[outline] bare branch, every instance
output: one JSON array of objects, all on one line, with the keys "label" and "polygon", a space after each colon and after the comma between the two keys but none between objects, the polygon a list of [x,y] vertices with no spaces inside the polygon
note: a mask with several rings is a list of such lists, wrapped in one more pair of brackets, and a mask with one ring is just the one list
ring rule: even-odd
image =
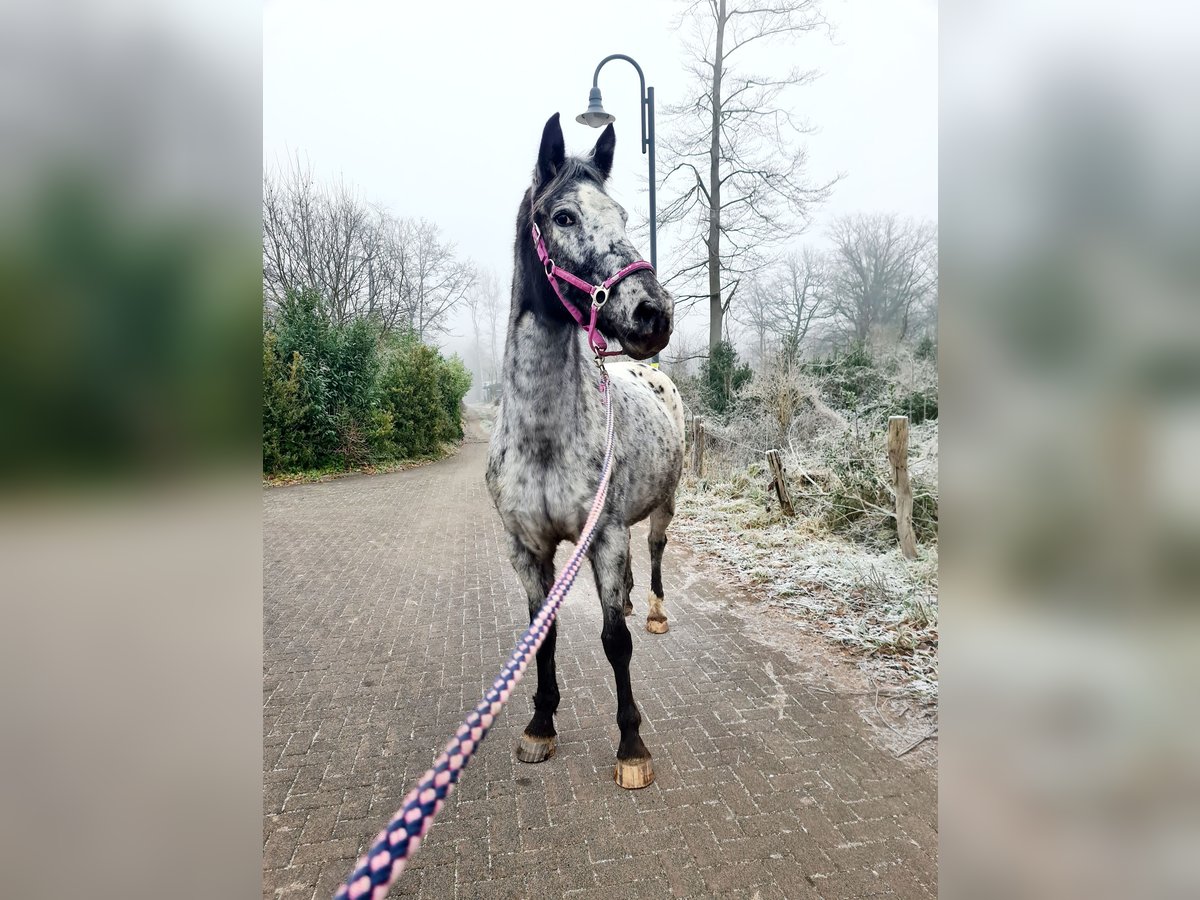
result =
[{"label": "bare branch", "polygon": [[268,314],[290,290],[312,289],[320,295],[327,318],[339,324],[361,317],[376,321],[386,330],[407,329],[425,338],[444,331],[449,310],[474,284],[474,267],[458,258],[452,244],[442,239],[436,225],[395,218],[382,209],[370,207],[343,183],[318,185],[308,166],[297,157],[285,168],[268,171],[263,184],[263,271],[264,301]]},{"label": "bare branch", "polygon": [[687,5],[679,23],[691,35],[684,40],[692,58],[687,68],[693,83],[688,96],[666,109],[669,125],[661,144],[668,173],[661,186],[667,201],[660,212],[660,223],[689,230],[682,245],[688,249],[679,269],[668,281],[685,301],[708,298],[710,346],[722,338],[724,314],[733,308],[738,282],[784,244],[808,228],[814,206],[826,200],[837,178],[813,183],[806,174],[807,156],[801,140],[811,129],[788,109],[783,97],[789,89],[811,82],[816,73],[793,68],[785,73],[749,73],[736,70],[730,60],[750,59],[738,49],[756,41],[792,37],[825,26],[816,0],[698,0]]}]

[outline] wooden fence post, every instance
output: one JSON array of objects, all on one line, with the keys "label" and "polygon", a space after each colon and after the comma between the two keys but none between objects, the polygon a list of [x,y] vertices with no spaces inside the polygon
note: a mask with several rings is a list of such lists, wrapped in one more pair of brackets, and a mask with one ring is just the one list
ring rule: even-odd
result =
[{"label": "wooden fence post", "polygon": [[695,415],[692,420],[692,469],[695,477],[703,477],[704,453],[704,442],[705,444],[703,417]]},{"label": "wooden fence post", "polygon": [[786,482],[783,464],[779,451],[774,448],[766,452],[767,461],[773,476],[773,484],[783,512],[790,517],[794,517],[795,511]]},{"label": "wooden fence post", "polygon": [[891,416],[888,422],[887,450],[896,496],[896,513],[898,534],[901,551],[906,558],[912,559],[917,557],[915,534],[912,521],[913,498],[908,471],[908,433],[909,421],[907,416]]}]

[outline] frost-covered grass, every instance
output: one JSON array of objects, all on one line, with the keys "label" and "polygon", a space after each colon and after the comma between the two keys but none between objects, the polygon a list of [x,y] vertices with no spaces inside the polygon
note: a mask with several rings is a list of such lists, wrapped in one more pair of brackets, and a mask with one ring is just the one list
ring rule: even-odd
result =
[{"label": "frost-covered grass", "polygon": [[832,532],[820,517],[784,517],[756,466],[717,481],[699,481],[686,476],[678,496],[674,532],[692,546],[710,556],[766,602],[800,615],[830,640],[861,655],[864,668],[877,679],[929,698],[937,697],[937,544],[922,543],[918,560],[904,560],[898,548],[864,544]]},{"label": "frost-covered grass", "polygon": [[[929,340],[912,346],[882,339],[866,347],[847,348],[827,359],[797,362],[781,356],[761,367],[722,412],[704,408],[698,380],[680,379],[680,389],[693,413],[705,416],[705,479],[686,476],[677,501],[676,533],[737,577],[757,598],[798,615],[818,633],[856,654],[871,678],[932,700],[937,694],[937,631],[938,427],[936,346]],[[888,417],[909,416],[909,464],[919,559],[906,561],[898,550],[892,473],[885,448]],[[771,487],[764,454],[767,449],[779,450],[797,517],[784,517]]]}]

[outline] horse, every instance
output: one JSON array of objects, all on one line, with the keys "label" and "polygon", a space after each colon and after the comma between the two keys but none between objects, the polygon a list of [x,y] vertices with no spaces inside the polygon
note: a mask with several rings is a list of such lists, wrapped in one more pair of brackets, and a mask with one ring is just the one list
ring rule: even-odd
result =
[{"label": "horse", "polygon": [[[545,124],[532,179],[517,212],[511,303],[502,376],[502,397],[490,444],[486,482],[508,537],[510,561],[528,597],[530,617],[535,616],[554,580],[553,559],[559,543],[578,540],[600,478],[606,443],[606,422],[599,392],[597,363],[604,365],[581,326],[597,305],[595,324],[601,335],[619,341],[625,355],[645,361],[667,345],[673,328],[673,300],[626,236],[627,212],[604,190],[614,162],[615,132],[610,123],[586,157],[567,156],[557,113]],[[602,643],[615,677],[620,735],[615,772],[616,783],[627,790],[645,787],[654,779],[651,755],[638,733],[642,719],[629,682],[633,640],[624,618],[633,612],[630,526],[648,518],[651,573],[646,630],[654,635],[668,632],[661,567],[684,457],[684,408],[677,388],[663,372],[640,362],[606,364],[615,429],[612,472],[606,504],[588,552],[603,613]],[[530,764],[550,759],[556,748],[554,717],[561,699],[555,669],[556,623],[536,655],[537,680],[533,716],[516,745],[516,759]],[[602,295],[585,293],[574,282],[598,286],[615,275],[621,279]],[[555,270],[576,275],[561,293],[548,276]]]}]

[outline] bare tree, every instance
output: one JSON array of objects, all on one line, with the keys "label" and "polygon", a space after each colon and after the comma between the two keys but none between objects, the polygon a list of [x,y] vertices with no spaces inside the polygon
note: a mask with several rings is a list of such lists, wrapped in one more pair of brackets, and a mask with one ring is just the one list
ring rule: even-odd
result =
[{"label": "bare tree", "polygon": [[773,331],[779,339],[781,355],[789,365],[798,360],[805,341],[815,325],[829,318],[832,314],[829,291],[831,280],[830,267],[826,256],[810,248],[805,248],[802,253],[789,253],[782,261],[779,283],[780,295],[773,322]]},{"label": "bare tree", "polygon": [[379,227],[383,251],[370,269],[371,290],[365,314],[375,319],[387,331],[409,327],[412,317],[412,290],[411,277],[412,255],[412,225],[408,220],[396,219],[384,213],[379,213]]},{"label": "bare tree", "polygon": [[331,321],[342,323],[369,310],[376,303],[374,271],[382,256],[384,241],[380,215],[365,205],[344,183],[321,187],[316,183],[308,167],[296,159],[289,169],[268,174],[264,181],[263,214],[263,265],[264,295],[267,303],[277,303],[287,291],[308,287],[319,292]]},{"label": "bare tree", "polygon": [[835,247],[833,263],[831,301],[843,337],[856,342],[865,342],[874,332],[885,331],[901,341],[907,336],[916,317],[924,315],[936,304],[937,278],[936,227],[930,222],[917,222],[892,214],[860,215],[838,218],[830,230]]},{"label": "bare tree", "polygon": [[670,343],[671,356],[663,356],[667,374],[676,379],[690,377],[695,369],[694,362],[702,362],[708,358],[708,350],[702,338],[697,334],[677,326]]},{"label": "bare tree", "polygon": [[681,223],[685,246],[698,248],[669,280],[680,303],[709,300],[709,349],[724,337],[724,318],[744,278],[758,267],[770,249],[802,232],[809,224],[811,207],[827,198],[834,181],[814,185],[805,176],[807,154],[801,138],[811,130],[785,107],[785,89],[811,82],[816,73],[797,69],[776,75],[748,73],[740,68],[750,49],[770,40],[790,38],[826,26],[815,0],[693,0],[680,18],[691,27],[689,71],[693,80],[691,96],[666,110],[673,126],[663,143],[668,170],[663,182],[664,195],[672,197],[659,215],[662,224]]},{"label": "bare tree", "polygon": [[764,273],[758,273],[748,280],[738,307],[731,312],[731,317],[748,328],[754,339],[754,367],[760,371],[765,364],[768,356],[769,338],[773,336],[776,296],[776,279]]},{"label": "bare tree", "polygon": [[498,278],[491,269],[482,269],[477,272],[474,284],[464,295],[463,300],[470,314],[475,378],[472,389],[477,389],[480,399],[486,399],[485,388],[488,383],[497,381],[502,362],[500,354],[501,337],[504,332],[504,313],[503,296]]},{"label": "bare tree", "polygon": [[463,301],[469,310],[473,343],[475,380],[473,386],[480,391],[480,397],[484,398],[483,389],[487,383],[496,381],[501,363],[497,348],[501,325],[501,293],[499,280],[491,269],[481,269],[472,288],[466,292]]},{"label": "bare tree", "polygon": [[493,270],[484,270],[480,275],[478,292],[481,298],[480,306],[488,341],[489,357],[489,366],[487,380],[494,382],[498,380],[502,364],[503,339],[505,335],[508,310],[500,281]]},{"label": "bare tree", "polygon": [[471,387],[472,393],[477,393],[481,400],[483,396],[482,391],[487,372],[482,339],[485,326],[481,313],[483,305],[482,286],[487,273],[480,273],[480,278],[475,288],[466,292],[463,298],[463,302],[469,313],[472,338],[472,359],[474,374]]},{"label": "bare tree", "polygon": [[412,228],[410,282],[412,296],[409,328],[423,341],[432,336],[447,331],[446,318],[452,307],[466,296],[476,282],[475,268],[470,262],[458,259],[453,243],[442,240],[439,227],[434,223],[423,219]]},{"label": "bare tree", "polygon": [[377,321],[385,330],[408,329],[424,340],[445,331],[448,312],[474,284],[475,272],[471,263],[458,257],[453,243],[444,239],[436,223],[395,218],[383,210],[370,207],[341,182],[331,186],[318,184],[308,167],[297,159],[288,168],[269,171],[264,178],[263,211],[263,272],[264,302],[269,309],[289,291],[310,288],[320,295],[328,319],[339,324],[361,317]]},{"label": "bare tree", "polygon": [[756,341],[757,362],[760,368],[765,365],[771,350],[777,349],[782,360],[790,366],[797,361],[807,338],[815,326],[830,317],[829,289],[830,275],[828,261],[823,254],[807,247],[801,252],[790,252],[768,269],[756,274],[747,282],[737,309],[732,314],[733,318],[749,328]]}]

